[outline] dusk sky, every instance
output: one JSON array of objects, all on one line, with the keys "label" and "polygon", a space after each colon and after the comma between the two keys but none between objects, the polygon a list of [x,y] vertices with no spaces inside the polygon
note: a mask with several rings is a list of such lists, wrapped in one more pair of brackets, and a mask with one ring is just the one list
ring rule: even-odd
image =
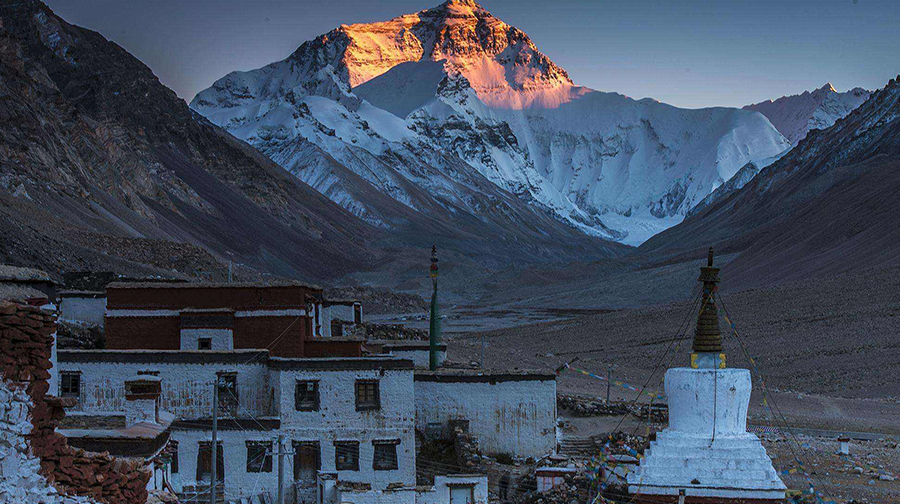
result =
[{"label": "dusk sky", "polygon": [[[858,86],[875,90],[900,72],[900,0],[723,0],[719,1],[487,0],[480,3],[499,18],[529,34],[540,50],[568,72],[575,83],[603,91],[615,91],[635,98],[650,97],[681,107],[738,106],[817,88],[830,81],[840,92]],[[139,58],[186,101],[230,71],[253,69],[286,57],[303,42],[345,23],[380,21],[437,5],[439,0],[337,0],[322,2],[303,0],[45,0],[66,21],[98,31]]]}]

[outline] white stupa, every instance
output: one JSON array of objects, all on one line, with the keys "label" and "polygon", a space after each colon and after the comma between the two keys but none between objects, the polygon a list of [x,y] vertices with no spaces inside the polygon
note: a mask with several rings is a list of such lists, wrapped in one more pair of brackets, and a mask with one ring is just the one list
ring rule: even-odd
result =
[{"label": "white stupa", "polygon": [[669,426],[658,434],[645,453],[638,468],[627,476],[628,492],[636,496],[633,502],[674,502],[715,504],[734,503],[772,503],[784,500],[786,490],[763,446],[754,434],[745,431],[752,386],[749,369],[726,369],[715,301],[715,290],[719,269],[713,267],[713,252],[710,248],[707,268],[701,268],[700,280],[705,286],[691,356],[691,368],[671,368],[665,374],[665,392],[668,397]]}]

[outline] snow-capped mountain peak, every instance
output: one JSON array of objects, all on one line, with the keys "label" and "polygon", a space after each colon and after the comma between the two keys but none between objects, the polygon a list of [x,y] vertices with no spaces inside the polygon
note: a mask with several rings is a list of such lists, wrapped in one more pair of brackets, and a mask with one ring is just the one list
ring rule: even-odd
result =
[{"label": "snow-capped mountain peak", "polygon": [[846,116],[864,102],[872,92],[858,87],[843,93],[838,92],[830,82],[812,91],[805,91],[801,94],[789,96],[745,106],[746,110],[754,110],[764,114],[781,133],[794,145],[806,137],[808,132],[813,129],[824,129],[833,125],[837,120]]},{"label": "snow-capped mountain peak", "polygon": [[398,222],[366,201],[358,183],[332,170],[332,164],[308,161],[311,143],[381,193],[420,213],[432,205],[423,194],[485,220],[492,217],[480,198],[497,199],[496,191],[514,195],[539,211],[554,216],[587,233],[635,245],[683,219],[689,209],[749,162],[773,157],[791,146],[760,113],[724,108],[685,110],[650,100],[635,100],[616,93],[603,93],[575,85],[566,72],[539,50],[524,31],[507,24],[471,0],[450,0],[436,7],[381,22],[343,25],[300,46],[289,58],[249,72],[232,72],[197,95],[190,106],[251,144],[296,175],[373,224],[389,228]]}]

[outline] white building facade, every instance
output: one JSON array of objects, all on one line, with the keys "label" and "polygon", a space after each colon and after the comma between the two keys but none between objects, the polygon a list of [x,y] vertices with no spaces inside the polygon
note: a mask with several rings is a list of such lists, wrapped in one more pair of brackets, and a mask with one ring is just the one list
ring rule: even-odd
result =
[{"label": "white building facade", "polygon": [[74,417],[130,416],[125,382],[140,377],[159,382],[159,408],[176,416],[170,427],[172,440],[178,446],[166,477],[174,489],[187,499],[208,492],[211,474],[213,386],[218,388],[216,470],[224,500],[237,500],[267,493],[273,498],[277,491],[278,439],[283,441],[285,484],[283,488],[287,502],[329,502],[321,496],[320,474],[332,474],[336,499],[342,492],[354,500],[381,499],[386,495],[403,494],[416,503],[415,405],[412,361],[386,356],[351,358],[273,358],[266,351],[68,350],[59,351],[60,394],[78,399],[67,414]]},{"label": "white building facade", "polygon": [[525,372],[500,373],[446,370],[433,372],[419,370],[415,374],[415,400],[417,428],[423,432],[433,432],[439,428],[445,438],[451,420],[468,420],[469,432],[478,438],[480,450],[488,454],[509,454],[527,457],[539,457],[556,451],[557,404],[555,375],[551,373]]}]

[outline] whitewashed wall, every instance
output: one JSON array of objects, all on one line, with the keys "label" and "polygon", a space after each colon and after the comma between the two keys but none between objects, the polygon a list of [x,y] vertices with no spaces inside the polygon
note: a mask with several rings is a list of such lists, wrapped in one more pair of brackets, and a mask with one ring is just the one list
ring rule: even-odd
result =
[{"label": "whitewashed wall", "polygon": [[[355,491],[348,489],[337,489],[333,495],[332,504],[419,504],[415,487],[405,487],[396,489],[383,491]],[[443,504],[450,504],[448,500]]]},{"label": "whitewashed wall", "polygon": [[488,454],[506,453],[524,456],[542,456],[556,450],[556,384],[554,375],[539,375],[539,379],[504,375],[466,376],[461,380],[450,377],[441,377],[443,381],[433,381],[435,373],[417,371],[415,384],[416,426],[424,432],[428,423],[441,423],[446,432],[449,421],[455,419],[468,419],[470,432],[477,436],[480,448]]},{"label": "whitewashed wall", "polygon": [[[383,489],[392,483],[415,485],[415,416],[412,365],[407,361],[399,361],[407,363],[408,369],[281,369],[275,365],[272,382],[280,388],[275,394],[282,423],[282,430],[291,441],[318,441],[321,452],[321,470],[336,472],[340,481],[370,483],[375,490]],[[380,387],[381,409],[373,411],[355,411],[355,384],[358,379],[379,380]],[[397,446],[398,469],[391,471],[377,471],[373,469],[374,446],[372,440],[396,439],[401,442]],[[298,380],[319,380],[319,411],[295,411],[295,388]],[[359,442],[359,471],[336,471],[334,441],[354,440]],[[395,358],[356,358],[360,362],[398,362]],[[305,361],[336,362],[342,359],[303,359]],[[288,363],[292,359],[271,359]]]},{"label": "whitewashed wall", "polygon": [[417,491],[416,500],[416,504],[446,504],[450,502],[450,494],[452,486],[462,486],[469,485],[473,487],[474,504],[487,504],[489,496],[488,491],[488,480],[486,475],[449,475],[445,476],[436,476],[434,485],[431,489]]},{"label": "whitewashed wall", "polygon": [[[268,491],[274,500],[277,491],[278,459],[273,455],[271,472],[247,472],[247,441],[273,441],[273,448],[276,448],[277,431],[267,430],[256,430],[251,427],[235,430],[219,430],[216,437],[221,443],[224,455],[225,475],[225,499],[238,499],[255,495]],[[196,485],[197,458],[201,441],[211,442],[211,430],[187,430],[180,428],[172,431],[172,438],[178,442],[179,472],[171,475],[171,482],[176,491],[181,491],[185,485]],[[290,495],[288,489],[291,480],[290,463],[290,456],[284,458],[285,466],[285,495]]]},{"label": "whitewashed wall", "polygon": [[107,297],[76,297],[64,295],[60,297],[59,306],[59,315],[62,320],[80,322],[86,324],[104,327],[105,314],[107,302]]},{"label": "whitewashed wall", "polygon": [[[259,351],[244,351],[222,352],[200,351],[187,352],[179,351],[166,352],[158,351],[106,351],[60,351],[58,355],[59,372],[81,371],[81,400],[75,410],[89,413],[120,412],[125,410],[124,383],[126,379],[134,378],[140,371],[158,371],[161,382],[161,408],[182,419],[207,418],[211,416],[213,395],[212,388],[218,372],[237,372],[239,411],[242,416],[267,416],[271,414],[271,402],[269,394],[268,373],[264,358],[255,358]],[[102,362],[80,362],[89,358],[83,355],[91,352],[95,355],[104,354]],[[166,362],[174,353],[183,360],[189,358],[193,362]],[[147,357],[136,362],[135,356]]]},{"label": "whitewashed wall", "polygon": [[182,328],[180,331],[180,348],[183,350],[198,350],[199,339],[210,338],[211,350],[216,351],[225,351],[233,349],[233,333],[232,329],[194,328]]}]

